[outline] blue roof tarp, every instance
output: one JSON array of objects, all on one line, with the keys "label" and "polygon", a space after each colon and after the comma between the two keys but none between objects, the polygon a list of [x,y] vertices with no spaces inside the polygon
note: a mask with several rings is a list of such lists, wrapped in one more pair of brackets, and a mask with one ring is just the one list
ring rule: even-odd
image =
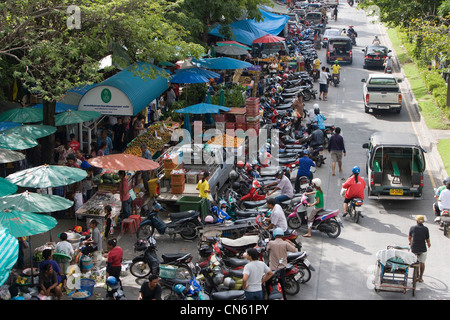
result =
[{"label": "blue roof tarp", "polygon": [[241,69],[248,68],[253,66],[252,64],[245,61],[240,60],[227,57],[221,57],[217,58],[207,58],[209,59],[201,58],[193,62],[204,68],[213,69],[224,70],[228,69],[232,70],[237,69]]},{"label": "blue roof tarp", "polygon": [[[248,19],[244,20],[240,20],[230,24],[233,36],[230,40],[234,40],[247,45],[251,46],[254,40],[267,34],[277,35],[282,32],[285,26],[289,19],[289,17],[285,15],[279,15],[268,12],[260,9],[262,15],[264,20],[260,22]],[[220,32],[221,26],[219,25],[211,30],[208,34],[220,37],[224,37]]]},{"label": "blue roof tarp", "polygon": [[199,114],[205,114],[210,113],[219,114],[221,110],[222,111],[226,111],[225,112],[230,110],[230,108],[222,106],[212,104],[204,103],[198,103],[200,104],[192,105],[190,106],[182,109],[176,110],[174,111],[178,113]]}]

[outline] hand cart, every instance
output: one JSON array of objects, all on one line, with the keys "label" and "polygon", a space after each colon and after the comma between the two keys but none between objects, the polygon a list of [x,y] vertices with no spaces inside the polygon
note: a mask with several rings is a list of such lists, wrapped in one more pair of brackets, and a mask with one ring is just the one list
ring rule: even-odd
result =
[{"label": "hand cart", "polygon": [[386,250],[380,250],[377,254],[377,266],[374,283],[374,288],[376,292],[385,291],[398,292],[402,292],[405,294],[407,290],[412,290],[412,295],[415,296],[416,284],[418,280],[419,270],[419,263],[416,256],[413,253],[409,251],[409,247],[397,246],[388,246]]}]

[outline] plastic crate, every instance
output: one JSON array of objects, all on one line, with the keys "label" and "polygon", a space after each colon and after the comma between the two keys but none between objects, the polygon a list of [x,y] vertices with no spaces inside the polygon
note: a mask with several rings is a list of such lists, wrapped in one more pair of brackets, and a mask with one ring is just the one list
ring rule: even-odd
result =
[{"label": "plastic crate", "polygon": [[174,194],[183,194],[185,188],[185,184],[177,185],[172,185],[171,183],[171,193]]},{"label": "plastic crate", "polygon": [[253,105],[259,105],[260,103],[260,99],[256,97],[251,97],[246,99],[246,106]]},{"label": "plastic crate", "polygon": [[162,278],[175,279],[177,275],[177,273],[178,267],[176,266],[162,264],[160,265],[160,269],[159,276]]},{"label": "plastic crate", "polygon": [[188,172],[186,175],[186,183],[191,184],[197,184],[198,182],[198,172]]},{"label": "plastic crate", "polygon": [[255,117],[259,115],[259,104],[257,105],[250,105],[246,106],[246,116],[249,117]]},{"label": "plastic crate", "polygon": [[246,118],[245,115],[235,115],[235,120],[236,124],[241,124],[246,122]]},{"label": "plastic crate", "polygon": [[177,200],[177,204],[179,205],[180,211],[184,211],[193,210],[200,211],[202,219],[202,220],[209,214],[209,210],[207,202],[205,198],[198,197],[192,196],[184,196]]},{"label": "plastic crate", "polygon": [[225,126],[226,129],[235,129],[235,123],[229,122],[227,122]]},{"label": "plastic crate", "polygon": [[185,174],[171,174],[171,183],[175,185],[177,185],[184,184],[186,179],[185,176]]},{"label": "plastic crate", "polygon": [[240,129],[245,131],[247,127],[246,123],[236,123],[236,127],[235,128],[236,130]]}]

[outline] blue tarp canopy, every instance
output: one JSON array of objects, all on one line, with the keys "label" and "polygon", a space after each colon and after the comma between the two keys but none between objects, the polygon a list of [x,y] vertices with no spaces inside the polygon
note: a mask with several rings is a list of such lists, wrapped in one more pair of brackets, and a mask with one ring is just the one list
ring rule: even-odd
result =
[{"label": "blue tarp canopy", "polygon": [[219,114],[221,110],[222,111],[226,111],[225,112],[230,110],[230,108],[222,106],[212,104],[204,103],[198,103],[200,104],[192,105],[190,106],[182,109],[176,110],[174,111],[178,113],[189,114],[205,114],[210,113]]},{"label": "blue tarp canopy", "polygon": [[204,68],[212,69],[225,70],[230,69],[228,70],[241,69],[248,68],[253,66],[252,64],[244,61],[227,57],[220,57],[218,58],[206,58],[208,59],[203,58],[193,61],[195,63]]},{"label": "blue tarp canopy", "polygon": [[[230,40],[234,40],[241,43],[251,46],[254,40],[267,34],[277,35],[282,32],[286,24],[289,19],[289,17],[285,15],[279,15],[275,14],[259,9],[262,15],[264,20],[260,22],[258,22],[249,19],[236,21],[230,25],[231,30],[233,35]],[[224,37],[220,32],[221,26],[219,24],[208,33],[212,35],[224,38]]]}]

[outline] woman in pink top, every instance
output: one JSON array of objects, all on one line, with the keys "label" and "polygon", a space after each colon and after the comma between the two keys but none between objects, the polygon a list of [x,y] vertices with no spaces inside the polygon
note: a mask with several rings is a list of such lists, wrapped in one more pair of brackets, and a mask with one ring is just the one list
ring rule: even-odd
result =
[{"label": "woman in pink top", "polygon": [[121,170],[119,172],[119,176],[121,180],[119,187],[120,201],[121,199],[122,205],[122,218],[125,219],[129,217],[130,216],[131,198],[129,191],[129,186],[125,171]]}]

